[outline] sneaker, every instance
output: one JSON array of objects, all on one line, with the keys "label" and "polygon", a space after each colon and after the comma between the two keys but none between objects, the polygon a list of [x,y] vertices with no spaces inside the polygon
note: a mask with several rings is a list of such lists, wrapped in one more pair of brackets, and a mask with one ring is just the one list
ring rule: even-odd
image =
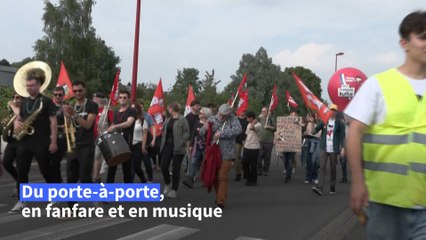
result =
[{"label": "sneaker", "polygon": [[177,192],[175,190],[171,189],[171,191],[170,189],[166,195],[166,197],[173,199],[177,197]]},{"label": "sneaker", "polygon": [[310,182],[307,180],[304,181],[305,184],[309,184]]},{"label": "sneaker", "polygon": [[285,168],[282,172],[282,174],[286,174],[286,170]]},{"label": "sneaker", "polygon": [[292,170],[292,174],[293,174],[297,171],[296,170],[294,167]]},{"label": "sneaker", "polygon": [[164,187],[163,191],[163,195],[167,195],[167,194],[171,189],[171,188],[170,184],[166,184]]},{"label": "sneaker", "polygon": [[331,195],[336,194],[335,187],[330,187],[330,193]]},{"label": "sneaker", "polygon": [[317,184],[319,183],[318,179],[314,179],[314,183]]},{"label": "sneaker", "polygon": [[11,214],[18,214],[22,212],[22,210],[26,205],[26,203],[19,201],[18,201],[11,210],[10,209],[8,213]]},{"label": "sneaker", "polygon": [[192,177],[188,176],[187,175],[183,181],[183,184],[189,188],[193,188],[193,185],[194,181]]},{"label": "sneaker", "polygon": [[217,203],[215,204],[216,206],[217,207],[223,210],[224,209],[224,205],[222,204]]},{"label": "sneaker", "polygon": [[321,196],[322,194],[323,196],[323,189],[320,187],[312,187],[312,191],[317,194]]},{"label": "sneaker", "polygon": [[291,179],[291,177],[286,177],[285,179],[285,183],[289,183]]}]

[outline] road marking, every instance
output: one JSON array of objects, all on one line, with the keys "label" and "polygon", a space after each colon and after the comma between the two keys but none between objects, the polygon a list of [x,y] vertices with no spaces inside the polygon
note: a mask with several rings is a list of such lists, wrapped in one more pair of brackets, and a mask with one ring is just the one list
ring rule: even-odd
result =
[{"label": "road marking", "polygon": [[41,228],[34,230],[20,233],[13,235],[8,236],[2,239],[51,239],[51,240],[68,238],[77,235],[97,230],[130,221],[133,219],[115,218],[106,218],[88,218],[69,221],[63,220],[68,222],[53,225],[48,227]]},{"label": "road marking", "polygon": [[164,224],[148,229],[139,232],[119,239],[120,240],[138,240],[142,239],[151,240],[177,240],[183,238],[192,234],[199,231],[199,229],[190,228],[177,226],[173,225]]},{"label": "road marking", "polygon": [[265,239],[257,238],[246,237],[240,236],[242,237],[238,237],[237,239],[234,240],[263,240]]}]

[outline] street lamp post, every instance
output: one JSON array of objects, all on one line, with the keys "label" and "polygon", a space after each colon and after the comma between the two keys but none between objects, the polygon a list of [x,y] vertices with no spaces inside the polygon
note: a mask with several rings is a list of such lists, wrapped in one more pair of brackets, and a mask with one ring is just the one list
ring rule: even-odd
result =
[{"label": "street lamp post", "polygon": [[343,52],[339,52],[335,54],[335,73],[337,70],[337,57],[345,54]]}]

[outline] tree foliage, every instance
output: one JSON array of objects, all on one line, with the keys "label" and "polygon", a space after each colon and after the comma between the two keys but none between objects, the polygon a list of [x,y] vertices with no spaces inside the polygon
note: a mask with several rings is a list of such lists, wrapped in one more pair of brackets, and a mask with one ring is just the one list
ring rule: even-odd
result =
[{"label": "tree foliage", "polygon": [[172,89],[169,96],[170,101],[175,101],[179,102],[182,106],[185,106],[187,97],[188,87],[190,84],[193,88],[194,94],[197,96],[199,96],[201,88],[200,85],[199,77],[198,76],[199,72],[197,69],[193,68],[183,68],[183,70],[178,70],[177,72],[176,81],[172,88]]},{"label": "tree foliage", "polygon": [[56,84],[56,80],[59,72],[61,61],[65,64],[68,73],[72,81],[79,80],[86,82],[89,91],[95,89],[98,91],[109,92],[113,83],[116,71],[116,66],[120,61],[119,57],[115,55],[114,51],[109,47],[105,43],[100,37],[96,36],[96,32],[92,24],[91,12],[95,2],[92,0],[60,0],[57,7],[47,0],[44,8],[45,12],[43,16],[44,26],[43,30],[45,34],[42,38],[37,40],[34,47],[36,54],[36,59],[47,62],[51,66],[53,73],[52,86]]}]

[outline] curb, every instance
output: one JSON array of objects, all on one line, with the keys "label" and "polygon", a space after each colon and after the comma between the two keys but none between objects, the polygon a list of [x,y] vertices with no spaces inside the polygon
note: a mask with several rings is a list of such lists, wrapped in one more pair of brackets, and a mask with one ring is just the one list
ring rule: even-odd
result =
[{"label": "curb", "polygon": [[358,220],[349,207],[338,216],[325,226],[319,231],[311,237],[310,236],[309,240],[324,240],[326,239],[331,240],[354,239],[365,239],[364,233],[365,231],[363,227],[358,223]]}]

